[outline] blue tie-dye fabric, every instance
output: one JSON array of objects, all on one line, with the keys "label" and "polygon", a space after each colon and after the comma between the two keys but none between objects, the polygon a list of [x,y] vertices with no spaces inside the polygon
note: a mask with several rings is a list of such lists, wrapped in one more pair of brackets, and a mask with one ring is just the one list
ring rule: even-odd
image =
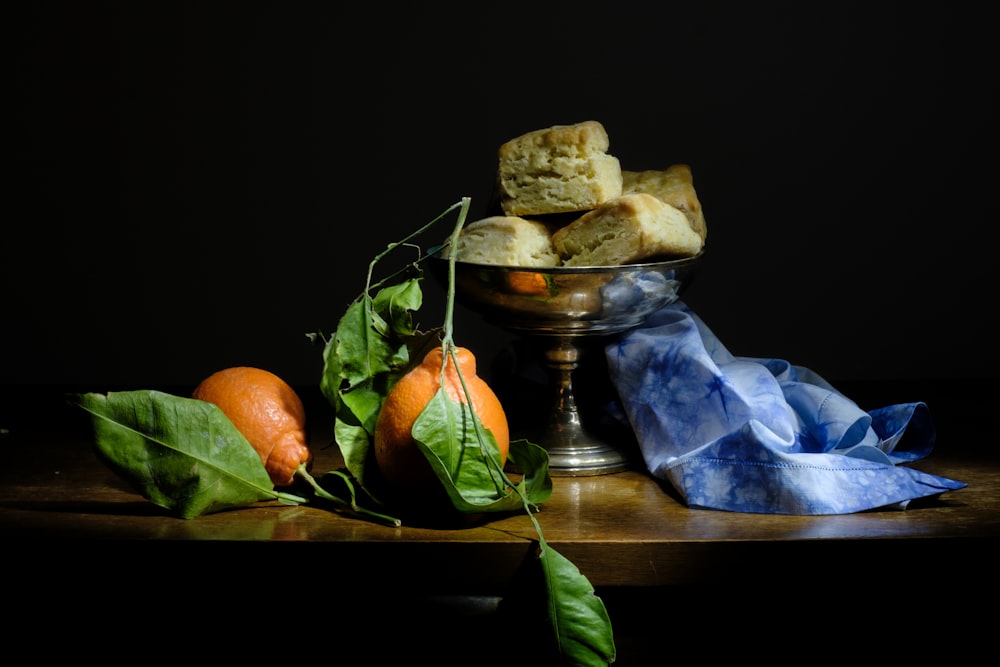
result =
[{"label": "blue tie-dye fabric", "polygon": [[965,487],[964,483],[924,473],[896,464],[919,460],[931,452],[936,434],[925,403],[895,405],[866,412],[811,370],[781,360],[734,357],[696,315],[679,300],[653,314],[646,323],[605,348],[611,377],[650,473],[671,483],[689,506],[743,512],[810,515],[848,513],[884,507],[904,508],[910,500]]}]

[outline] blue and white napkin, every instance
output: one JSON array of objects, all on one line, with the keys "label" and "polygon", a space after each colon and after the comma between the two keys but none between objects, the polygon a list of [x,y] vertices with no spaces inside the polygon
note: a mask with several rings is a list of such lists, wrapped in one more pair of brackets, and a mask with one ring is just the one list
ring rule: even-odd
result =
[{"label": "blue and white napkin", "polygon": [[935,442],[935,429],[926,403],[902,403],[866,412],[813,371],[778,359],[735,357],[683,302],[676,301],[653,314],[645,324],[610,343],[605,349],[611,379],[651,475],[670,482],[689,507],[757,513],[812,515],[849,513],[880,508],[904,509],[910,500],[966,487],[964,483],[928,474],[902,465],[927,457]]}]

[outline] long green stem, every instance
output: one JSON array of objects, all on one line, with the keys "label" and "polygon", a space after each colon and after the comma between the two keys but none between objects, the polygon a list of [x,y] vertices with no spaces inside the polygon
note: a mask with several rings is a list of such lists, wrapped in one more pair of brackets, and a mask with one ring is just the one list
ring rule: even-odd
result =
[{"label": "long green stem", "polygon": [[[450,342],[453,338],[453,325],[455,285],[455,276],[456,252],[449,252],[448,292],[447,296],[444,329],[445,340]],[[458,246],[458,238],[467,216],[471,201],[470,197],[463,197],[460,203],[461,207],[457,220],[450,239],[450,243],[452,250]]]},{"label": "long green stem", "polygon": [[453,245],[458,232],[464,223],[469,207],[471,199],[465,196],[461,201],[455,203],[431,221],[418,229],[403,239],[389,244],[384,251],[375,256],[369,265],[365,289],[365,295],[369,294],[372,288],[371,281],[375,265],[399,246],[407,245],[411,240],[420,235],[458,207],[462,209],[459,216],[458,223],[452,235]]},{"label": "long green stem", "polygon": [[[459,367],[455,352],[455,346],[453,342],[453,322],[455,295],[456,265],[456,253],[452,251],[449,255],[449,263],[448,286],[445,315],[443,349],[444,353],[442,361],[442,385],[444,380],[444,370],[449,356],[454,365],[469,407],[474,405],[469,389]],[[471,201],[470,197],[464,197],[460,203],[462,207],[450,238],[450,244],[453,249],[457,247],[459,235],[464,225]],[[532,505],[517,486],[507,477],[500,464],[488,455],[487,459],[504,483],[510,486],[521,498],[527,512],[530,516]],[[482,445],[484,436],[477,421],[475,425],[477,437],[484,452],[487,450]],[[532,516],[532,521],[538,526],[537,522]],[[449,211],[454,209],[453,205]]]}]

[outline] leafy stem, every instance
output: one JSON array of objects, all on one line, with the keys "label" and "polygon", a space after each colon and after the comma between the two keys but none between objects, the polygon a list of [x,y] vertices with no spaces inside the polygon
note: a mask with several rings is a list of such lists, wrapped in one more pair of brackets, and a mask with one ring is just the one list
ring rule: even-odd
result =
[{"label": "leafy stem", "polygon": [[[475,513],[525,510],[537,535],[538,553],[533,565],[541,568],[551,632],[561,657],[570,664],[604,665],[614,661],[615,651],[608,613],[591,585],[576,567],[547,544],[535,514],[551,493],[547,450],[526,440],[509,441],[508,458],[521,470],[522,480],[516,484],[504,473],[501,454],[494,434],[483,425],[475,411],[471,386],[474,379],[464,377],[458,362],[459,349],[454,341],[457,258],[454,251],[448,253],[447,296],[443,326],[432,333],[440,340],[433,344],[431,333],[415,330],[410,315],[421,306],[420,264],[434,253],[422,254],[391,277],[373,285],[372,278],[376,265],[394,250],[414,245],[410,242],[448,214],[459,209],[458,219],[446,243],[455,249],[469,210],[470,199],[466,197],[401,241],[391,244],[370,263],[364,290],[340,319],[336,333],[324,346],[324,373],[320,386],[335,408],[335,437],[349,475],[342,475],[351,495],[351,509],[379,517],[359,508],[353,499],[355,480],[368,495],[366,468],[371,465],[374,428],[387,395],[417,359],[424,359],[428,345],[441,345],[440,388],[427,403],[411,427],[412,436],[433,469],[456,510]],[[465,400],[454,400],[446,389],[448,364],[453,363]],[[320,497],[329,499],[327,493],[314,484]],[[388,284],[401,276],[406,278],[401,284]]]},{"label": "leafy stem", "polygon": [[[464,224],[470,206],[471,198],[465,197],[453,204],[429,222],[401,240],[388,244],[385,250],[375,256],[369,264],[365,287],[364,296],[370,298],[371,292],[386,284],[395,283],[399,275],[407,271],[410,267],[405,267],[372,285],[372,278],[376,264],[400,246],[413,245],[409,242],[421,235],[457,208],[461,208],[457,223],[451,238],[453,246],[458,234]],[[449,295],[449,313],[447,319],[450,338],[450,327],[451,323],[450,308],[452,300]],[[453,288],[453,265],[452,267],[451,285]],[[415,246],[419,251],[419,246]]]},{"label": "leafy stem", "polygon": [[[316,495],[332,503],[341,508],[348,509],[360,515],[380,521],[396,527],[401,525],[400,519],[369,510],[357,504],[353,492],[349,502],[330,493],[320,485],[312,475],[306,470],[306,464],[300,464],[295,473],[313,488]],[[343,474],[333,470],[333,473],[346,478]]]},{"label": "leafy stem", "polygon": [[[474,405],[470,391],[459,366],[453,341],[453,321],[454,309],[457,253],[451,251],[449,258],[448,280],[443,341],[444,349],[456,369],[457,375],[468,405]],[[489,450],[483,445],[484,439],[481,422],[477,419],[473,421],[476,435],[486,459],[496,475],[492,477],[501,479],[507,486],[515,491],[521,499],[527,513],[531,516],[534,506],[524,494],[521,489],[508,478],[501,463],[488,454]],[[459,202],[447,210],[452,211],[457,206],[462,206],[449,240],[450,246],[455,249],[458,245],[458,240],[467,216],[471,201],[470,197],[465,197]],[[532,515],[532,520],[541,539],[540,526]],[[442,387],[444,380],[445,356],[443,354],[442,371]]]}]

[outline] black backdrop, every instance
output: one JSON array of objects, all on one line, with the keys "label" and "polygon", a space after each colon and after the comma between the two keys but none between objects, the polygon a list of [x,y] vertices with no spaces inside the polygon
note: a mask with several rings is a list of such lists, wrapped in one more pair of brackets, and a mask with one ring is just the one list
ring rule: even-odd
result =
[{"label": "black backdrop", "polygon": [[[560,2],[494,4],[447,11],[420,6],[322,10],[296,3],[250,8],[241,3],[33,3],[8,23],[16,36],[10,189],[2,236],[2,382],[7,385],[191,386],[219,367],[244,364],[269,368],[296,385],[317,385],[323,362],[304,334],[332,330],[346,306],[361,290],[369,262],[377,253],[467,195],[480,212],[489,197],[498,145],[527,130],[590,119],[601,120],[625,169],[659,169],[677,161],[691,164],[710,229],[707,256],[685,299],[737,355],[780,357],[812,368],[830,380],[997,377],[995,248],[997,156],[995,57],[984,16],[952,3],[896,10],[888,3],[837,2],[819,10],[813,3],[607,3],[597,6]],[[487,359],[506,343],[506,335],[459,308],[455,338]],[[443,293],[429,283],[422,319],[435,326]]]}]

